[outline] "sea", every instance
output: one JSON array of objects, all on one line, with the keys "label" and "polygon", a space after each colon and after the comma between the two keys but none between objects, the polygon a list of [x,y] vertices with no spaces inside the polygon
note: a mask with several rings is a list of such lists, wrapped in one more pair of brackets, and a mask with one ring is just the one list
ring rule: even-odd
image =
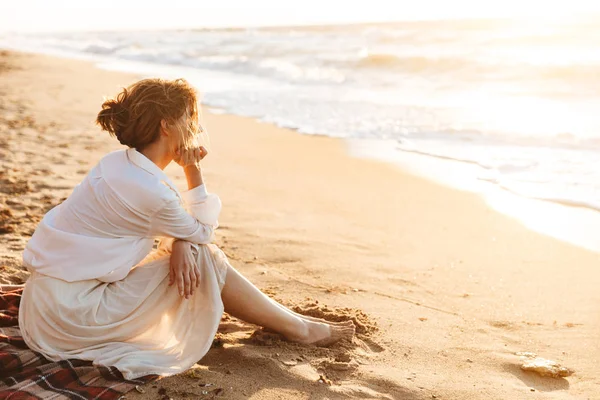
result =
[{"label": "sea", "polygon": [[539,20],[527,19],[427,21],[288,27],[41,33],[0,33],[0,47],[96,61],[98,67],[168,77],[186,77],[200,89],[204,103],[214,111],[252,117],[309,135],[325,135],[344,139],[352,156],[376,158],[449,186],[478,193],[496,209],[541,232],[594,251],[600,251],[600,18]]}]

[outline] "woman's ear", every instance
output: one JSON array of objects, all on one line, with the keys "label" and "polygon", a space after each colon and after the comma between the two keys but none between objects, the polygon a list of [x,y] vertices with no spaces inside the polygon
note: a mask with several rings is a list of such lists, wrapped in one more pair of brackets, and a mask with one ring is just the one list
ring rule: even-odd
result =
[{"label": "woman's ear", "polygon": [[161,135],[168,136],[169,136],[168,127],[167,121],[164,119],[162,119],[160,125],[161,123],[161,127],[160,131]]}]

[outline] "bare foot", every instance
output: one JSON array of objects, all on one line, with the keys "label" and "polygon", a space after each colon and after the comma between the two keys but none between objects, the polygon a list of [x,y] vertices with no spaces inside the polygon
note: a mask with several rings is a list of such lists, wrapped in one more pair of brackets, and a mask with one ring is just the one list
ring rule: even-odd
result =
[{"label": "bare foot", "polygon": [[322,347],[327,347],[343,339],[352,339],[355,333],[355,327],[353,321],[346,321],[345,323],[335,324],[331,324],[327,322],[319,322],[304,320],[307,328],[307,332],[303,337],[291,338],[290,339],[297,342],[305,344],[313,344]]},{"label": "bare foot", "polygon": [[302,314],[295,312],[292,311],[295,315],[304,320],[321,323],[323,323],[335,326],[346,326],[350,320],[340,321],[330,321],[322,318],[314,317]]},{"label": "bare foot", "polygon": [[314,317],[298,313],[278,303],[277,304],[278,306],[286,311],[291,313],[300,318],[306,321],[309,321],[329,324],[332,325],[336,325],[343,326],[347,325],[347,324],[349,320],[341,321],[330,321],[322,318]]}]

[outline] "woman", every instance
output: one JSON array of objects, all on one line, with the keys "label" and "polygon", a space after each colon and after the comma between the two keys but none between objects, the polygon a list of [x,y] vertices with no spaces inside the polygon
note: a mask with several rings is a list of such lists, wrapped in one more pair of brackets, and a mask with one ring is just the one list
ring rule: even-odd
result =
[{"label": "woman", "polygon": [[[289,340],[306,344],[329,345],[342,338],[351,338],[355,332],[353,322],[333,323],[296,314],[263,294],[230,265],[224,253],[211,243],[221,205],[217,195],[207,193],[199,163],[207,154],[206,148],[193,145],[198,131],[197,92],[184,80],[145,79],[126,88],[114,99],[105,101],[96,122],[129,149],[109,153],[89,173],[65,201],[47,213],[28,243],[23,256],[24,264],[32,274],[25,286],[19,313],[20,328],[28,346],[53,361],[71,358],[90,360],[97,365],[117,367],[128,380],[152,373],[165,376],[183,372],[204,356],[210,347],[224,311],[242,320],[277,331]],[[189,189],[181,194],[163,171],[172,160],[183,167]],[[157,250],[152,251],[155,238],[161,239]]]}]

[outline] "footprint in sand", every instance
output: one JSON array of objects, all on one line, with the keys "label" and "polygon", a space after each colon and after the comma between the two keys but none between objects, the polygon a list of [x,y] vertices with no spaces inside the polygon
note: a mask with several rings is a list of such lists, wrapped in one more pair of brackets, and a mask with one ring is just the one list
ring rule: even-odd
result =
[{"label": "footprint in sand", "polygon": [[319,370],[325,371],[329,377],[332,371],[339,372],[352,372],[358,369],[359,365],[356,361],[344,362],[326,360],[321,362],[319,366]]},{"label": "footprint in sand", "polygon": [[489,325],[493,327],[510,331],[518,330],[519,328],[518,324],[509,321],[495,320],[493,321],[488,321]]},{"label": "footprint in sand", "polygon": [[68,185],[56,185],[58,184],[51,185],[47,183],[43,182],[39,183],[36,183],[36,190],[48,189],[57,190],[67,190],[72,189],[72,186]]},{"label": "footprint in sand", "polygon": [[30,182],[26,180],[9,177],[10,178],[0,179],[0,192],[11,195],[19,195],[27,193],[31,191],[31,187]]},{"label": "footprint in sand", "polygon": [[253,326],[239,322],[233,321],[228,321],[226,322],[221,322],[218,329],[218,332],[223,334],[241,332],[246,332],[254,330]]},{"label": "footprint in sand", "polygon": [[23,251],[25,246],[21,244],[16,244],[14,245],[10,245],[8,248],[9,250],[14,251]]},{"label": "footprint in sand", "polygon": [[356,342],[358,343],[359,347],[368,353],[379,353],[385,351],[385,348],[382,346],[373,341],[372,339],[362,337],[364,338],[356,338]]},{"label": "footprint in sand", "polygon": [[280,342],[284,341],[283,337],[277,333],[269,331],[265,329],[256,329],[250,336],[247,340],[248,343],[260,346],[272,346]]},{"label": "footprint in sand", "polygon": [[52,163],[56,165],[65,165],[66,163],[66,162],[63,157],[59,158],[55,157],[51,159]]}]

